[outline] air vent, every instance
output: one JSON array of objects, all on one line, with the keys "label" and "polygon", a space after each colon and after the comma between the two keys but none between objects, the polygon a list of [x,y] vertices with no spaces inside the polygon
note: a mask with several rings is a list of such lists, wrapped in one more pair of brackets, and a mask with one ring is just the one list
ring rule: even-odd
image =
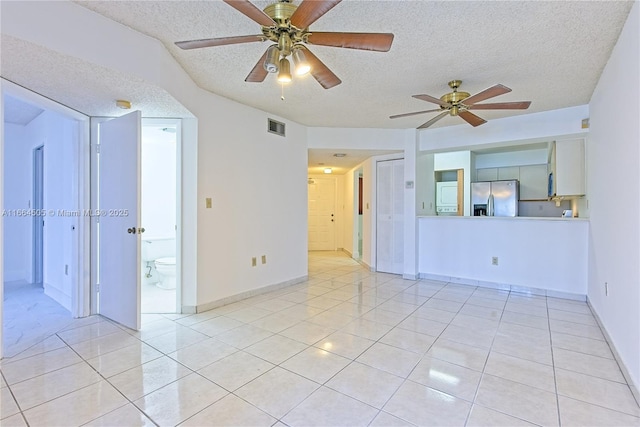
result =
[{"label": "air vent", "polygon": [[276,134],[281,136],[285,136],[285,124],[274,120],[272,119],[268,119],[268,132]]}]

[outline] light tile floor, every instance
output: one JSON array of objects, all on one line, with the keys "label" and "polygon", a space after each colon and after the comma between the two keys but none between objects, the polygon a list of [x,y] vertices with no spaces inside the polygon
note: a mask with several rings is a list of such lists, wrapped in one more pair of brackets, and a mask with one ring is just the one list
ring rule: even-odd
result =
[{"label": "light tile floor", "polygon": [[573,426],[640,426],[640,410],[591,312],[586,303],[426,280],[410,281],[388,274],[372,273],[341,253],[310,253],[308,281],[196,315],[143,315],[143,331],[126,330],[98,316],[76,320],[70,326],[23,352],[1,362],[1,425],[62,426],[213,425],[236,426],[353,426],[454,425],[481,426],[552,425]]}]

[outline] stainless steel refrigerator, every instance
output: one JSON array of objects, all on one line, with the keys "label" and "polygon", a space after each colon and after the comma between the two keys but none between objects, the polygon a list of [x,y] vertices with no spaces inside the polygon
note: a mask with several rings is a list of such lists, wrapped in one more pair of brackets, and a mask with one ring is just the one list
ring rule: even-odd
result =
[{"label": "stainless steel refrigerator", "polygon": [[505,180],[501,181],[492,181],[472,183],[472,204],[474,216],[496,216],[513,217],[518,216],[519,184],[518,180]]}]

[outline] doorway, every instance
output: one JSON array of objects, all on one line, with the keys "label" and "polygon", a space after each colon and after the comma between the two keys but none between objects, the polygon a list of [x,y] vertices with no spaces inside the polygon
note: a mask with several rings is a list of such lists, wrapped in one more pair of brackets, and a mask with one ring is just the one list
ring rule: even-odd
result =
[{"label": "doorway", "polygon": [[1,194],[4,210],[2,242],[3,246],[2,309],[0,356],[13,356],[35,344],[71,323],[74,317],[88,316],[89,309],[82,279],[88,268],[84,242],[88,240],[88,221],[81,216],[82,209],[89,206],[83,190],[86,177],[82,154],[88,152],[88,137],[83,132],[83,124],[88,121],[88,117],[3,80],[2,96],[4,102],[2,145],[4,153],[2,173],[4,183]]},{"label": "doorway", "polygon": [[404,159],[377,162],[376,177],[376,198],[377,202],[376,209],[376,271],[397,274],[403,274],[404,250],[403,244],[404,240]]},{"label": "doorway", "polygon": [[142,119],[141,162],[141,223],[145,230],[141,237],[141,313],[177,313],[181,312],[178,300],[179,277],[177,273],[180,269],[177,240],[179,218],[178,205],[178,148],[180,144],[181,128],[179,120]]},{"label": "doorway", "polygon": [[335,210],[336,202],[336,189],[337,181],[335,178],[311,177],[308,181],[308,251],[336,250],[336,238],[335,234],[336,216]]},{"label": "doorway", "polygon": [[[180,162],[182,125],[180,119],[142,119],[140,111],[136,111],[114,119],[94,119],[92,125],[92,139],[98,141],[99,149],[93,152],[92,185],[93,209],[104,210],[126,208],[126,215],[121,218],[95,218],[92,225],[95,238],[92,244],[92,258],[96,268],[92,269],[93,281],[96,285],[93,289],[92,310],[132,329],[140,329],[142,313],[172,314],[181,312],[181,253],[180,242],[181,171]],[[120,256],[111,257],[113,247],[119,248]],[[130,154],[124,160],[122,154],[125,150]]]}]

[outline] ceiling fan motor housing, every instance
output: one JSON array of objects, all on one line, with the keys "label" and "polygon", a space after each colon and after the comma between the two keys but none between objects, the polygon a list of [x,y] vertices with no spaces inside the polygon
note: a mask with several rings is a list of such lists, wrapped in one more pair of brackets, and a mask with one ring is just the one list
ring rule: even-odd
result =
[{"label": "ceiling fan motor housing", "polygon": [[470,93],[466,92],[458,92],[457,90],[463,81],[459,80],[452,80],[447,84],[452,88],[452,92],[447,94],[443,95],[440,99],[445,102],[451,104],[451,107],[440,106],[444,110],[450,109],[449,110],[451,116],[457,116],[459,112],[459,105],[462,101],[470,96]]}]

